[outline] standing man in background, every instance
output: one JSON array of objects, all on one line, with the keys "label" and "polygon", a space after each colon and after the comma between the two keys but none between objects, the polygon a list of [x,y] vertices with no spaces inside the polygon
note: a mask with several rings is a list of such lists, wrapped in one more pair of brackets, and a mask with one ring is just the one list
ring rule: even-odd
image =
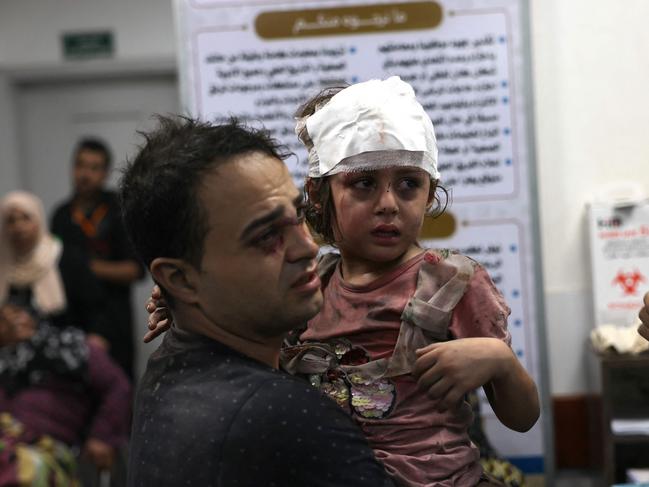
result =
[{"label": "standing man in background", "polygon": [[[66,253],[77,259],[84,259],[91,272],[102,295],[103,309],[102,318],[96,323],[79,323],[91,336],[94,341],[104,347],[129,376],[133,378],[133,357],[134,353],[131,298],[131,284],[143,276],[143,269],[134,255],[122,223],[121,212],[116,194],[104,188],[111,166],[111,154],[105,143],[95,138],[84,138],[78,144],[73,155],[73,177],[74,193],[70,199],[59,206],[54,213],[51,226],[52,233],[62,240]],[[73,317],[75,310],[70,310]]]}]

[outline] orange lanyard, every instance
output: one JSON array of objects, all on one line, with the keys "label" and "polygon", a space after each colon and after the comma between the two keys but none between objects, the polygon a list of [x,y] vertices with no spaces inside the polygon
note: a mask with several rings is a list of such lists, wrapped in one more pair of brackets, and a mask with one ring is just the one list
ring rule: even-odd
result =
[{"label": "orange lanyard", "polygon": [[73,220],[78,224],[85,235],[89,238],[93,238],[97,236],[99,225],[106,215],[108,211],[108,204],[102,204],[93,211],[89,218],[78,208],[74,208],[72,214]]}]

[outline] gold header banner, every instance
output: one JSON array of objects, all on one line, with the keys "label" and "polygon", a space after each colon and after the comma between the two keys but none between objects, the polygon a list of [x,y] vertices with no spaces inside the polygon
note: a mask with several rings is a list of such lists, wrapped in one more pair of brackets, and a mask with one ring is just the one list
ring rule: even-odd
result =
[{"label": "gold header banner", "polygon": [[439,3],[432,1],[403,3],[327,8],[307,10],[265,12],[258,15],[255,20],[255,28],[258,35],[265,40],[278,39],[359,34],[430,29],[437,27],[442,21],[443,11]]}]

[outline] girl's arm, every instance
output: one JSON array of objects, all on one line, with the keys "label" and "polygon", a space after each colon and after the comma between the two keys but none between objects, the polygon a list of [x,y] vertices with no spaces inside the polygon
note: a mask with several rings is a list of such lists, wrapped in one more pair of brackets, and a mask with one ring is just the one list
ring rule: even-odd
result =
[{"label": "girl's arm", "polygon": [[538,393],[535,383],[521,364],[511,349],[502,342],[498,341],[504,349],[503,353],[506,357],[500,370],[492,380],[482,386],[491,406],[499,420],[506,426],[516,431],[523,432],[527,431],[539,420],[540,408]]},{"label": "girl's arm", "polygon": [[530,429],[539,417],[539,401],[536,386],[507,344],[496,338],[465,338],[430,345],[417,351],[418,358],[412,373],[418,380],[419,387],[433,399],[438,400],[441,408],[446,409],[457,407],[469,391],[483,386],[494,412],[502,423],[511,429],[522,432]]},{"label": "girl's arm", "polygon": [[517,431],[527,431],[534,425],[539,415],[539,401],[536,386],[510,348],[511,336],[507,329],[507,319],[510,311],[504,299],[483,267],[475,263],[474,273],[462,298],[454,308],[448,332],[457,339],[431,345],[420,350],[413,374],[419,378],[419,386],[431,396],[439,400],[442,407],[455,407],[464,397],[465,393],[483,386],[491,405],[500,421],[508,427]]}]

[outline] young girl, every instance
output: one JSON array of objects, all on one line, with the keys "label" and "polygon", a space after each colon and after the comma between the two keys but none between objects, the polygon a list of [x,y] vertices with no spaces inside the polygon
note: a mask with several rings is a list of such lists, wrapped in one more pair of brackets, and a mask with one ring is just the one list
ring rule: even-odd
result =
[{"label": "young girl", "polygon": [[323,281],[324,307],[299,337],[299,342],[285,349],[284,367],[291,372],[306,374],[315,385],[345,408],[360,425],[376,455],[400,486],[470,486],[491,484],[482,474],[477,451],[466,432],[472,421],[471,406],[463,399],[468,392],[482,385],[496,414],[503,424],[517,431],[527,431],[538,419],[539,407],[536,387],[511,350],[506,320],[509,310],[484,269],[469,258],[444,251],[425,251],[416,243],[424,216],[438,200],[437,146],[432,124],[410,86],[395,76],[384,81],[373,80],[338,90],[326,90],[299,109],[296,132],[309,151],[309,177],[305,185],[309,200],[308,221],[326,242],[338,248],[340,256],[324,256],[319,267]]}]

